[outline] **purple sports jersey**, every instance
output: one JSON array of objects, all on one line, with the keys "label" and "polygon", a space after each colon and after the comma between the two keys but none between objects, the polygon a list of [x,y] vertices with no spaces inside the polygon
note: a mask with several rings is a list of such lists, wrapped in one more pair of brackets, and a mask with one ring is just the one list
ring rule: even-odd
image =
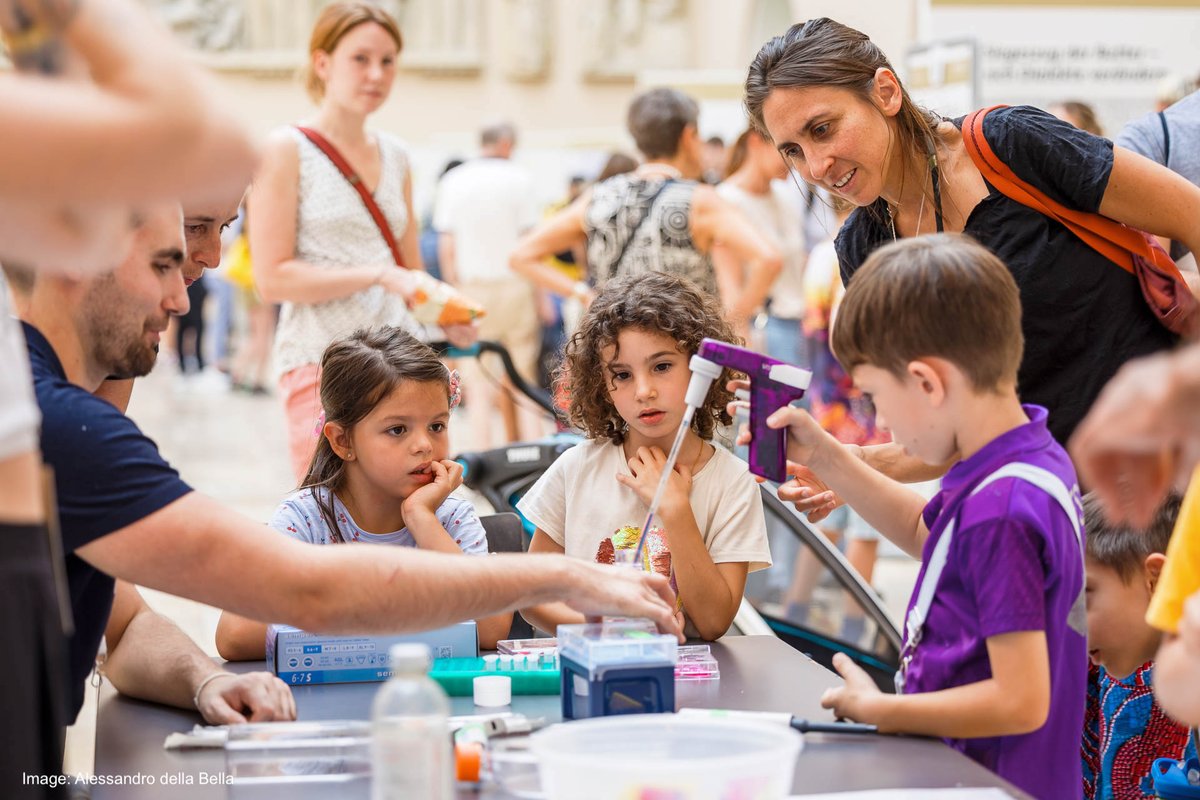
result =
[{"label": "purple sports jersey", "polygon": [[923,548],[922,579],[937,540],[953,518],[956,528],[945,567],[924,624],[923,635],[907,673],[906,693],[938,691],[991,678],[985,639],[1008,632],[1045,631],[1049,652],[1051,698],[1046,725],[1031,734],[946,741],[952,746],[1038,798],[1078,798],[1082,779],[1079,763],[1079,736],[1083,725],[1087,670],[1083,559],[1081,545],[1061,505],[1044,490],[1022,479],[1001,478],[972,496],[975,486],[1006,463],[1023,462],[1052,472],[1078,497],[1077,478],[1068,456],[1046,429],[1046,409],[1026,404],[1028,423],[1001,435],[946,473],[941,490],[923,510],[930,534]]}]

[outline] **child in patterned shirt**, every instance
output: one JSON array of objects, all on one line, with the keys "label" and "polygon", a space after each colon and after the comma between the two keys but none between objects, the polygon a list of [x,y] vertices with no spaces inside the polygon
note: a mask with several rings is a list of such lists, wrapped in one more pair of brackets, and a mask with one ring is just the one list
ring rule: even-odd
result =
[{"label": "child in patterned shirt", "polygon": [[1168,757],[1177,760],[1196,756],[1194,743],[1189,744],[1188,729],[1169,718],[1158,705],[1153,692],[1154,657],[1162,634],[1145,622],[1146,611],[1166,559],[1164,554],[1180,509],[1180,498],[1171,495],[1160,507],[1146,531],[1108,523],[1094,494],[1085,496],[1087,629],[1090,666],[1082,755],[1085,800],[1138,800],[1155,797],[1150,771],[1155,759]]}]

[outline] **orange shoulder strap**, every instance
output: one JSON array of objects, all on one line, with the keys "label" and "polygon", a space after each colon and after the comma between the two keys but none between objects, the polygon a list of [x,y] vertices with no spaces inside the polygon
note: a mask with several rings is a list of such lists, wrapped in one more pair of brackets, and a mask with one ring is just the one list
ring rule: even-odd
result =
[{"label": "orange shoulder strap", "polygon": [[1131,253],[1137,253],[1166,272],[1178,274],[1178,268],[1162,248],[1152,246],[1144,233],[1098,214],[1071,209],[1055,201],[1017,176],[993,151],[983,134],[983,120],[990,111],[1007,106],[999,105],[975,111],[964,119],[962,134],[967,151],[985,179],[1008,197],[1047,216],[1057,220],[1093,249],[1126,271],[1133,273]]}]

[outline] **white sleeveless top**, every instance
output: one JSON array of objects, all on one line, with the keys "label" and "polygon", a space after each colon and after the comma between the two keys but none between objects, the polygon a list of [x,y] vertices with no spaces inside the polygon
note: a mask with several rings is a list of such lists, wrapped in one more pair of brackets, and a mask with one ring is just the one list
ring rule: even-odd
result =
[{"label": "white sleeveless top", "polygon": [[[352,267],[394,264],[392,253],[359,195],[328,157],[294,127],[288,126],[298,147],[299,175],[295,257],[319,269],[337,270]],[[410,315],[403,300],[377,285],[352,295],[316,304],[283,303],[274,349],[274,367],[280,375],[302,366],[320,363],[321,356],[330,343],[361,328],[395,325],[420,335],[423,329]],[[374,131],[380,149],[381,175],[374,197],[399,242],[409,223],[403,195],[404,180],[409,168],[408,158],[397,137]]]}]

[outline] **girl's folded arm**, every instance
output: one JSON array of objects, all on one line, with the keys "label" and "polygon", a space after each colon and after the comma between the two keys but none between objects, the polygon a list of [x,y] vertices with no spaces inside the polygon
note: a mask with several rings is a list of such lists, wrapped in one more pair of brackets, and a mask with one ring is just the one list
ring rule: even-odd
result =
[{"label": "girl's folded arm", "polygon": [[224,610],[219,619],[216,631],[216,645],[219,655],[229,661],[241,661],[260,660],[265,658],[267,625]]},{"label": "girl's folded arm", "polygon": [[727,632],[739,608],[748,570],[747,562],[714,564],[697,525],[693,511],[685,496],[677,509],[664,507],[662,516],[671,549],[672,566],[686,617],[700,638],[711,641],[719,638]]}]

